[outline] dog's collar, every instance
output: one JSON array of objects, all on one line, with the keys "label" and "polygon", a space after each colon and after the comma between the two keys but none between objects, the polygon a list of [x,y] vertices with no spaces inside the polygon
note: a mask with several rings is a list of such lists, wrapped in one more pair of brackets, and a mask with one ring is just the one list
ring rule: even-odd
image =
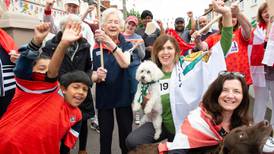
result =
[{"label": "dog's collar", "polygon": [[160,82],[158,81],[153,81],[146,83],[142,83],[142,85],[149,85],[153,84],[157,82]]},{"label": "dog's collar", "polygon": [[152,81],[144,84],[142,82],[141,87],[141,93],[138,99],[138,103],[142,104],[142,103],[144,100],[144,96],[146,96],[148,92],[148,89],[150,85],[155,83],[159,81]]}]

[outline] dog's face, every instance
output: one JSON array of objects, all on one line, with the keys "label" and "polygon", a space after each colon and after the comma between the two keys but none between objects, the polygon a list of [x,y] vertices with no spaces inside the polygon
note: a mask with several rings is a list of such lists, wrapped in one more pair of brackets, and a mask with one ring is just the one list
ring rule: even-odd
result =
[{"label": "dog's face", "polygon": [[157,81],[163,77],[164,75],[163,73],[154,62],[150,61],[145,61],[141,63],[137,70],[136,75],[136,79],[140,82],[144,84],[154,81]]},{"label": "dog's face", "polygon": [[222,153],[225,154],[261,154],[262,152],[263,147],[266,142],[267,138],[271,135],[272,131],[272,128],[268,121],[264,121],[252,126],[244,126],[233,129],[224,139],[224,143]]}]

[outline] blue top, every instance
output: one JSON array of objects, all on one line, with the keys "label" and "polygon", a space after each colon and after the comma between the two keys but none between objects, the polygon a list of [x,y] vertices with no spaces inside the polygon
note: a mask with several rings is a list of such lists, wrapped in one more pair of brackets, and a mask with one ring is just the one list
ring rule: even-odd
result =
[{"label": "blue top", "polygon": [[[126,107],[130,106],[133,99],[133,96],[130,95],[130,79],[128,69],[124,69],[120,67],[112,53],[110,53],[107,49],[103,49],[104,57],[104,66],[107,71],[106,81],[102,82],[96,84],[96,108],[99,109],[109,109],[117,107]],[[100,66],[100,48],[94,48],[93,53],[93,71],[96,71]],[[123,52],[128,50],[132,48],[132,44],[130,42],[126,42],[125,38],[120,33],[118,37],[120,43],[118,44],[119,48],[121,48]]]},{"label": "blue top", "polygon": [[39,55],[39,51],[38,51],[40,47],[38,46],[37,46],[31,42],[27,45],[25,45],[19,48],[19,50],[20,56],[16,62],[16,66],[14,70],[15,76],[22,79],[28,80],[32,80],[32,73],[33,63]]}]

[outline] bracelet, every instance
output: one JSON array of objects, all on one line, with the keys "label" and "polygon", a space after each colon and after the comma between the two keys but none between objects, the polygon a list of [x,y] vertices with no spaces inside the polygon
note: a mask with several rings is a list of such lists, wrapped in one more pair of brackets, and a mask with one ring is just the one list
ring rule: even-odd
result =
[{"label": "bracelet", "polygon": [[118,46],[117,46],[112,50],[112,54],[115,53],[118,48]]}]

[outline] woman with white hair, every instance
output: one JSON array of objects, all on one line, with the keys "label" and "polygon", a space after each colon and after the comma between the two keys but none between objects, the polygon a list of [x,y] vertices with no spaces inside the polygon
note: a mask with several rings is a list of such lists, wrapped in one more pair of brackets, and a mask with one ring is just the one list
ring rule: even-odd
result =
[{"label": "woman with white hair", "polygon": [[[127,149],[125,145],[125,139],[132,129],[133,114],[132,113],[131,104],[133,97],[130,91],[130,84],[128,72],[128,67],[131,61],[127,57],[124,52],[132,48],[132,44],[126,41],[124,37],[121,33],[123,29],[124,22],[122,12],[115,8],[110,8],[105,10],[102,14],[102,30],[98,29],[95,33],[95,39],[97,43],[94,48],[93,53],[93,71],[92,78],[93,82],[96,82],[96,107],[98,110],[98,117],[100,132],[100,154],[111,154],[111,150],[112,136],[114,125],[114,115],[113,111],[115,111],[118,126],[120,147],[123,154],[127,154]],[[99,43],[102,43],[103,51],[104,67],[101,66],[100,61],[101,52],[100,50]]]}]

